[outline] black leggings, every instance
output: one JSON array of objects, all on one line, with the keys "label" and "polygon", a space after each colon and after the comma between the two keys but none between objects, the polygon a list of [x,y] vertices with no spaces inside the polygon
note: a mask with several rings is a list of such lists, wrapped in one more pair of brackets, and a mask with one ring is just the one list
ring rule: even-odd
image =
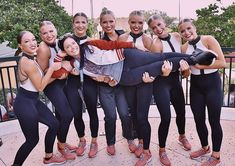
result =
[{"label": "black leggings", "polygon": [[169,129],[171,119],[171,115],[170,102],[171,102],[175,110],[176,114],[176,122],[178,129],[178,133],[181,134],[185,134],[185,102],[183,90],[179,78],[179,72],[173,72],[167,77],[157,77],[155,81],[154,82],[154,89],[153,93],[155,101],[161,117],[161,121],[158,130],[158,136],[159,144],[160,148],[164,148],[165,146],[166,141]]},{"label": "black leggings", "polygon": [[145,52],[137,49],[124,49],[124,53],[125,57],[123,70],[120,82],[121,85],[131,86],[134,85],[138,85],[138,84],[143,82],[142,77],[144,72],[148,72],[150,75],[155,77],[160,75],[162,74],[162,70],[161,69],[164,62],[164,60],[168,60],[173,63],[173,68],[172,70],[173,72],[178,70],[180,66],[179,64],[180,60],[184,60],[188,62],[189,66],[195,63],[191,60],[190,55],[186,54],[176,53],[166,53],[162,54],[158,53]]},{"label": "black leggings", "polygon": [[[66,92],[67,97],[71,106],[74,116],[74,123],[77,133],[79,137],[83,137],[85,134],[85,126],[84,122],[82,118],[82,101],[79,95],[78,90],[81,86],[80,82],[80,78],[79,76],[69,75],[68,78],[65,90]],[[90,124],[91,136],[95,139],[98,135],[98,130],[99,124],[97,110],[97,93],[98,95],[97,87],[97,83],[88,76],[84,75],[84,84],[83,88],[84,92],[84,98],[88,112],[90,120]]]},{"label": "black leggings", "polygon": [[73,115],[71,108],[71,107],[65,94],[64,91],[65,81],[67,80],[55,80],[47,86],[44,90],[44,92],[45,94],[52,103],[55,108],[56,119],[57,118],[59,122],[59,129],[57,134],[57,138],[61,143],[65,143],[71,121],[72,121]]},{"label": "black leggings", "polygon": [[38,93],[36,92],[31,92],[24,89],[23,88],[19,88],[14,104],[14,110],[17,117],[19,121],[21,128],[26,140],[22,145],[17,152],[14,162],[14,165],[23,165],[23,163],[26,159],[30,153],[37,144],[39,140],[39,121],[49,127],[48,128],[48,129],[45,136],[45,152],[48,153],[52,153],[53,151],[53,147],[55,139],[59,126],[59,124],[57,120],[53,114],[45,104],[41,102],[38,98]]},{"label": "black leggings", "polygon": [[150,104],[152,96],[152,91],[153,91],[151,83],[141,83],[135,86],[126,86],[125,89],[125,93],[128,104],[133,122],[135,128],[137,132],[137,135],[138,139],[143,139],[144,145],[144,149],[149,149],[151,134],[151,127],[148,120],[148,116]]},{"label": "black leggings", "polygon": [[206,108],[207,106],[208,113],[208,117],[211,128],[212,133],[212,137],[213,151],[218,152],[220,151],[222,140],[223,134],[222,129],[220,123],[220,119],[222,103],[222,99],[221,80],[218,72],[214,72],[216,73],[201,75],[191,75],[190,99],[190,103],[192,111],[194,115],[194,119],[196,124],[196,128],[199,136],[202,147],[207,146],[208,144],[208,130],[205,122],[206,118]]}]

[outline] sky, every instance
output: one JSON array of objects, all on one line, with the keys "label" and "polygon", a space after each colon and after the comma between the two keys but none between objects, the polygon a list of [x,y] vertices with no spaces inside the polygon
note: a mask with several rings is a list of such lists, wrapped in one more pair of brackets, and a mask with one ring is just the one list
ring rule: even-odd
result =
[{"label": "sky", "polygon": [[[152,9],[161,11],[166,12],[168,16],[172,17],[183,18],[187,17],[188,18],[196,18],[196,10],[199,9],[207,7],[210,4],[218,3],[219,6],[223,6],[226,7],[230,5],[234,2],[235,2],[234,0],[221,0],[221,4],[215,0],[93,0],[93,14],[94,18],[100,17],[99,16],[99,15],[103,7],[107,7],[108,9],[113,11],[116,17],[128,17],[129,13],[134,10],[152,10]],[[91,17],[91,8],[90,1],[92,0],[59,0],[59,4],[60,4],[65,7],[66,11],[71,15],[72,15],[78,12],[84,12],[90,19]]]}]

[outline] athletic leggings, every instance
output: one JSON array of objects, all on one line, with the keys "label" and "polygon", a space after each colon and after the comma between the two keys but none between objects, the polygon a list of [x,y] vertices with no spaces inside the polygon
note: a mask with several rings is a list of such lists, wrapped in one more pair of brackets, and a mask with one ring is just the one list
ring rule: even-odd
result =
[{"label": "athletic leggings", "polygon": [[44,142],[45,144],[45,152],[48,153],[52,153],[53,151],[53,147],[55,139],[59,126],[59,124],[57,120],[53,114],[44,103],[41,102],[38,98],[38,92],[31,92],[26,90],[22,88],[19,88],[14,104],[14,110],[17,117],[19,121],[21,128],[26,140],[22,145],[17,152],[14,162],[14,165],[23,165],[24,162],[30,153],[37,144],[39,140],[39,122],[40,122],[48,126],[48,129],[46,133]]},{"label": "athletic leggings", "polygon": [[151,127],[148,120],[148,116],[150,104],[152,96],[152,91],[153,91],[152,87],[152,83],[140,83],[140,84],[133,86],[126,86],[125,89],[125,93],[128,104],[135,129],[136,129],[138,139],[143,139],[144,145],[144,149],[149,149],[150,140],[151,136]]},{"label": "athletic leggings", "polygon": [[222,130],[220,123],[220,119],[222,103],[222,99],[221,80],[218,72],[213,72],[215,73],[200,75],[191,75],[190,98],[190,103],[192,111],[194,115],[194,119],[196,124],[196,128],[200,139],[201,145],[203,147],[208,145],[208,130],[205,122],[206,118],[206,108],[207,106],[209,123],[210,124],[212,133],[212,137],[213,151],[218,152],[220,151],[222,140],[223,135]]},{"label": "athletic leggings", "polygon": [[52,103],[55,108],[56,119],[57,118],[59,122],[59,129],[57,134],[57,138],[61,143],[65,143],[71,121],[72,121],[73,115],[71,108],[71,107],[66,96],[64,92],[64,88],[66,79],[62,80],[56,79],[58,80],[55,80],[47,86],[44,90],[44,92],[45,94]]},{"label": "athletic leggings", "polygon": [[[79,95],[78,90],[79,89],[81,85],[79,76],[76,76],[69,74],[65,90],[74,115],[74,123],[77,133],[80,138],[84,136],[85,134],[85,126],[84,122],[82,118],[83,109],[82,108],[82,101]],[[99,124],[97,112],[97,83],[88,76],[84,76],[84,82],[83,89],[84,93],[84,98],[88,112],[90,120],[90,126],[91,134],[92,138],[96,138],[98,135],[98,130]]]},{"label": "athletic leggings", "polygon": [[190,55],[186,54],[177,53],[173,52],[169,53],[161,53],[163,54],[157,53],[146,52],[136,49],[124,49],[124,54],[125,58],[124,61],[124,65],[120,82],[121,85],[131,86],[134,85],[138,85],[138,84],[143,82],[142,77],[144,72],[148,72],[151,76],[156,76],[154,77],[161,75],[162,73],[161,69],[164,62],[164,60],[168,60],[173,63],[173,67],[172,71],[176,71],[178,70],[180,66],[179,64],[180,60],[184,60],[188,62],[189,65],[193,65],[195,63],[191,60]]},{"label": "athletic leggings", "polygon": [[178,129],[178,133],[181,134],[185,134],[185,102],[183,90],[179,78],[179,72],[173,72],[167,77],[162,77],[164,76],[158,77],[156,78],[153,84],[154,89],[153,92],[154,98],[161,117],[161,121],[158,130],[158,136],[159,144],[160,148],[164,148],[165,146],[166,141],[169,129],[171,119],[171,115],[170,102],[171,102],[175,110],[176,114],[176,122]]}]

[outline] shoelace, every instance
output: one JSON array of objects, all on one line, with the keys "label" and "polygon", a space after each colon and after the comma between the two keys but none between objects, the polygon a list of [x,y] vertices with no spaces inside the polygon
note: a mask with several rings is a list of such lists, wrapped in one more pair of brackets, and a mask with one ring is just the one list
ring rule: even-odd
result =
[{"label": "shoelace", "polygon": [[211,165],[216,164],[216,163],[218,159],[216,159],[216,158],[211,156],[211,158],[210,156],[207,162],[210,166]]},{"label": "shoelace", "polygon": [[86,143],[84,142],[80,142],[78,146],[79,147],[84,147]]},{"label": "shoelace", "polygon": [[92,143],[90,145],[90,149],[96,149],[96,144]]},{"label": "shoelace", "polygon": [[164,152],[160,154],[160,158],[165,159],[163,160],[168,159],[167,154]]}]

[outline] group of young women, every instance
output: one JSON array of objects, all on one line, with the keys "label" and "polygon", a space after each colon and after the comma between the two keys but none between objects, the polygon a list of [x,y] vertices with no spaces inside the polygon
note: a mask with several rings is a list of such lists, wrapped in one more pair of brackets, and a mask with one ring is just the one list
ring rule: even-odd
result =
[{"label": "group of young women", "polygon": [[[150,150],[151,127],[148,121],[148,115],[151,98],[153,94],[162,120],[158,128],[159,151],[159,159],[162,165],[170,166],[171,162],[166,153],[165,147],[171,118],[170,101],[174,107],[177,116],[176,120],[179,136],[178,140],[185,150],[191,150],[191,146],[185,135],[185,103],[183,91],[180,82],[180,74],[187,78],[191,72],[190,102],[202,148],[189,154],[194,159],[211,152],[208,142],[208,133],[205,121],[205,108],[207,107],[209,120],[212,131],[213,151],[210,158],[202,166],[220,164],[220,150],[222,139],[222,130],[220,124],[220,115],[222,99],[222,93],[220,87],[220,80],[217,69],[225,67],[224,57],[218,42],[211,36],[197,35],[196,28],[190,19],[184,19],[179,24],[179,33],[169,33],[163,19],[159,16],[151,16],[148,21],[149,27],[157,37],[153,39],[143,33],[144,15],[139,11],[130,12],[129,18],[130,32],[124,32],[115,29],[115,17],[113,12],[105,9],[100,16],[100,24],[104,32],[102,40],[91,39],[86,33],[88,26],[88,17],[83,13],[76,13],[73,18],[73,34],[66,34],[57,40],[57,30],[51,21],[42,21],[39,30],[42,41],[38,47],[34,35],[27,31],[20,32],[18,39],[19,46],[23,53],[19,65],[19,81],[20,87],[14,105],[16,115],[19,121],[26,140],[17,153],[13,165],[22,165],[29,154],[36,145],[39,139],[38,130],[38,121],[45,124],[49,127],[45,137],[45,156],[43,160],[44,164],[58,164],[63,163],[67,160],[74,160],[78,156],[84,155],[87,144],[85,137],[85,125],[82,118],[84,102],[90,118],[91,141],[88,155],[90,158],[95,157],[98,151],[98,144],[97,140],[99,124],[97,112],[97,102],[98,96],[105,115],[105,129],[107,145],[106,151],[110,155],[115,155],[116,109],[119,114],[122,125],[123,135],[127,140],[129,150],[139,158],[135,165],[139,166],[144,165],[151,161],[152,157]],[[72,118],[74,120],[74,124],[79,140],[78,146],[67,144],[66,139]],[[55,117],[51,112],[38,98],[38,91],[43,91],[55,107]],[[57,136],[57,149],[63,155],[59,156],[53,155],[53,144]],[[181,46],[181,37],[187,42]],[[138,137],[138,145],[133,141]]]}]

